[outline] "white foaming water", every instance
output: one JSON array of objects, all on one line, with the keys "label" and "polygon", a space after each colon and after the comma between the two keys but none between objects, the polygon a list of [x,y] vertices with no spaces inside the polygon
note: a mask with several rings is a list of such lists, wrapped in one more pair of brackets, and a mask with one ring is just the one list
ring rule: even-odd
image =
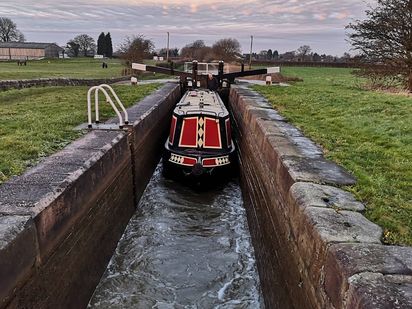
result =
[{"label": "white foaming water", "polygon": [[161,175],[161,168],[158,167],[138,206],[138,210],[131,220],[89,304],[89,308],[248,308],[263,308],[255,260],[239,185],[234,180],[223,187],[210,192],[197,192],[176,182],[164,179]]}]

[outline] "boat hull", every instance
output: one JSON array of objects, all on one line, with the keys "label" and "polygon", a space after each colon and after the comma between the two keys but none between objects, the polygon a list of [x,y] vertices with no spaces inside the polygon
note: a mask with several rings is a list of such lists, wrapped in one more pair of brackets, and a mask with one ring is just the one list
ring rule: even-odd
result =
[{"label": "boat hull", "polygon": [[[190,152],[170,150],[166,141],[163,157],[163,172],[166,177],[170,178],[181,179],[189,181],[214,181],[218,179],[227,179],[232,177],[236,174],[237,168],[237,155],[233,147],[231,151],[218,153],[210,153],[206,154],[201,152]],[[212,167],[201,163],[211,163],[214,159],[215,163]],[[193,165],[192,162],[196,162]]]}]

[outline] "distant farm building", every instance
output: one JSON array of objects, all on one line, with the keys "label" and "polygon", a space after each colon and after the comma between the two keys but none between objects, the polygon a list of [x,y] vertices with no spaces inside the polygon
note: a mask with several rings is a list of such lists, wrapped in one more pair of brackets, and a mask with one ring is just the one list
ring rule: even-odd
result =
[{"label": "distant farm building", "polygon": [[53,43],[43,43],[21,42],[0,42],[0,60],[27,60],[31,59],[52,58],[58,58],[63,49],[57,45]]}]

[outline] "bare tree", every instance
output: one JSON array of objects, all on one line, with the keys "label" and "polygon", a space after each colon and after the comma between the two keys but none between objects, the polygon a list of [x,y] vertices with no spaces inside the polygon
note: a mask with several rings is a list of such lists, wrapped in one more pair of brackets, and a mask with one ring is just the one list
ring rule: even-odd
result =
[{"label": "bare tree", "polygon": [[213,57],[212,52],[212,48],[205,45],[204,41],[202,40],[197,40],[192,43],[188,44],[181,49],[181,56],[188,59],[201,61],[205,60],[207,61],[212,59]]},{"label": "bare tree", "polygon": [[139,35],[131,37],[127,37],[121,45],[119,49],[119,52],[122,58],[128,61],[129,63],[142,61],[142,60],[150,57],[154,50],[154,43],[150,39],[146,39],[144,35]]},{"label": "bare tree", "polygon": [[24,42],[25,38],[22,32],[17,29],[17,25],[10,19],[5,17],[0,17],[0,42],[6,42],[15,41]]},{"label": "bare tree", "polygon": [[352,31],[348,35],[351,43],[355,50],[359,51],[363,60],[369,63],[382,65],[389,68],[386,72],[382,69],[382,74],[388,75],[397,74],[402,74],[404,83],[410,92],[412,92],[412,0],[377,0],[376,6],[369,8],[366,12],[367,19],[362,21],[357,20],[346,27]]},{"label": "bare tree", "polygon": [[236,39],[230,38],[227,38],[219,40],[212,46],[214,54],[218,57],[219,60],[230,61],[232,61],[239,57],[241,53],[240,44]]},{"label": "bare tree", "polygon": [[23,33],[19,31],[18,43],[19,42],[25,42],[26,41],[25,37]]},{"label": "bare tree", "polygon": [[311,53],[311,47],[307,45],[303,45],[297,49],[296,54],[300,57],[302,61],[305,61],[306,57]]},{"label": "bare tree", "polygon": [[95,41],[93,38],[86,34],[82,34],[77,36],[73,39],[73,42],[79,45],[79,49],[81,53],[82,52],[84,56],[87,56],[89,52],[95,51],[96,47]]}]

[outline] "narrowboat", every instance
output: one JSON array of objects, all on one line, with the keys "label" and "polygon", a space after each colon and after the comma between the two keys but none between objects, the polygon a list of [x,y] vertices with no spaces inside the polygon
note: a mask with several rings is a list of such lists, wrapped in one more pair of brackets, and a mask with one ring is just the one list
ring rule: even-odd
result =
[{"label": "narrowboat", "polygon": [[165,149],[163,157],[164,169],[166,176],[182,176],[192,178],[197,178],[218,175],[226,175],[232,171],[235,158],[235,146],[232,139],[231,127],[229,113],[219,95],[216,91],[199,88],[195,88],[187,91],[174,109],[171,121],[169,136],[165,143]]},{"label": "narrowboat", "polygon": [[170,129],[169,137],[165,143],[163,159],[163,171],[166,176],[174,177],[183,176],[189,179],[199,180],[203,177],[216,175],[227,176],[236,170],[236,161],[235,146],[233,142],[229,114],[218,92],[223,93],[228,90],[237,77],[276,73],[280,72],[280,68],[276,67],[252,70],[246,71],[243,63],[239,72],[224,73],[224,61],[217,63],[218,68],[217,72],[205,71],[198,71],[198,61],[193,61],[191,71],[187,72],[176,70],[173,62],[169,62],[170,68],[160,67],[136,63],[132,63],[132,68],[139,71],[146,71],[165,74],[176,75],[180,77],[181,89],[187,90],[174,109]]}]

